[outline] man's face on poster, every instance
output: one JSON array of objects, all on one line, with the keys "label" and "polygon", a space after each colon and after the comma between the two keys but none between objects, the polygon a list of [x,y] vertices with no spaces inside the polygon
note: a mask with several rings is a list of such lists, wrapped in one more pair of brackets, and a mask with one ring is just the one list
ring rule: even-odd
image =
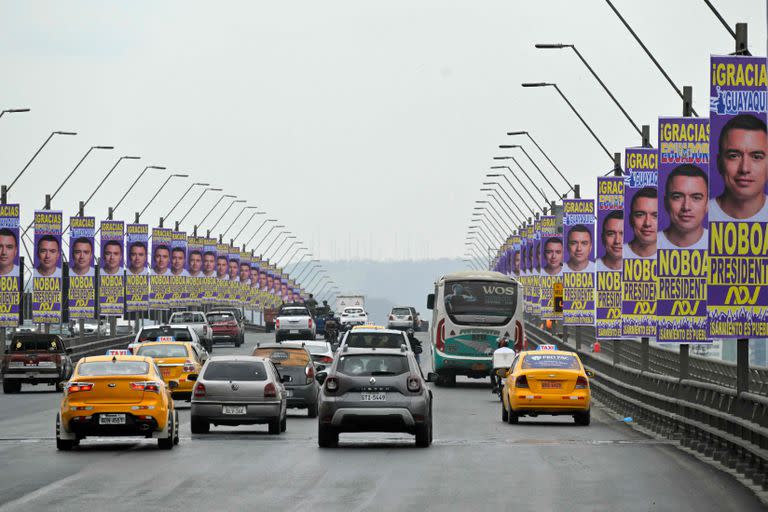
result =
[{"label": "man's face on poster", "polygon": [[107,273],[113,274],[117,272],[120,266],[122,257],[122,248],[117,244],[105,244],[103,252],[103,267]]},{"label": "man's face on poster", "polygon": [[59,245],[57,242],[49,240],[43,240],[38,245],[38,249],[37,251],[39,264],[38,269],[41,274],[47,275],[54,272],[57,266],[59,255]]},{"label": "man's face on poster", "polygon": [[513,271],[515,274],[519,274],[520,270],[521,258],[520,252],[518,251],[514,253],[513,258]]},{"label": "man's face on poster", "polygon": [[633,230],[634,238],[644,245],[655,244],[657,235],[658,202],[656,198],[640,197],[635,200],[630,216],[630,220]]},{"label": "man's face on poster", "polygon": [[563,259],[563,248],[562,243],[553,241],[545,243],[544,252],[544,256],[547,270],[552,271],[557,271],[561,268]]},{"label": "man's face on poster", "polygon": [[230,260],[228,266],[229,264],[229,276],[231,280],[237,280],[238,276],[239,264],[237,260]]},{"label": "man's face on poster", "polygon": [[159,248],[155,250],[154,257],[154,268],[156,273],[161,274],[167,271],[169,263],[170,257],[170,251],[165,248]]},{"label": "man's face on poster", "polygon": [[195,251],[190,254],[189,259],[189,265],[191,273],[196,275],[200,273],[202,269],[203,263],[203,259],[200,253]]},{"label": "man's face on poster", "polygon": [[145,247],[138,244],[135,244],[130,247],[129,252],[130,266],[130,270],[135,273],[139,273],[143,272],[146,267],[147,261],[147,253]]},{"label": "man's face on poster", "polygon": [[684,234],[694,232],[701,228],[708,209],[708,189],[706,181],[702,177],[677,175],[672,179],[666,192],[666,204],[671,223],[677,231]]},{"label": "man's face on poster", "polygon": [[592,255],[592,240],[589,233],[581,231],[570,231],[568,238],[569,263],[576,265],[581,265],[587,262],[591,253]]},{"label": "man's face on poster", "polygon": [[93,250],[91,244],[82,241],[73,244],[72,251],[72,255],[73,269],[76,274],[81,275],[85,274],[90,270],[93,257]]},{"label": "man's face on poster", "polygon": [[718,166],[724,182],[726,195],[730,195],[741,201],[753,199],[765,193],[765,187],[768,180],[768,161],[766,157],[768,153],[768,135],[760,130],[730,129],[720,143],[720,152],[718,156]]},{"label": "man's face on poster", "polygon": [[206,274],[210,274],[215,271],[216,261],[216,257],[210,253],[206,253],[203,258],[203,269]]},{"label": "man's face on poster", "polygon": [[224,278],[227,274],[227,258],[222,256],[217,257],[216,267],[217,277]]},{"label": "man's face on poster", "polygon": [[250,280],[250,274],[251,272],[250,265],[246,263],[241,263],[240,266],[240,271],[239,275],[241,283],[242,282],[246,282]]},{"label": "man's face on poster", "polygon": [[267,276],[265,273],[261,272],[259,275],[259,286],[262,290],[263,289],[267,288],[268,284]]},{"label": "man's face on poster", "polygon": [[623,235],[624,223],[623,219],[607,219],[604,224],[603,229],[603,241],[606,255],[610,256],[610,259],[618,260],[622,259],[623,247]]},{"label": "man's face on poster", "polygon": [[175,274],[181,273],[184,270],[186,257],[185,256],[185,252],[182,248],[173,249],[171,257],[171,264],[172,272]]},{"label": "man's face on poster", "polygon": [[18,248],[15,237],[8,235],[0,235],[0,275],[4,275],[11,272],[15,263],[15,260],[18,253]]}]

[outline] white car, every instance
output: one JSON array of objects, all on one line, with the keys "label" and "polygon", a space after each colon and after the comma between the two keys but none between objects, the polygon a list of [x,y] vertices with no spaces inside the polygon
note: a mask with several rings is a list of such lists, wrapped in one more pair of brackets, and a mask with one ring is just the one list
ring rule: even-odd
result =
[{"label": "white car", "polygon": [[304,306],[285,306],[281,308],[275,321],[275,338],[276,342],[291,338],[314,339],[316,336],[316,325],[308,309]]},{"label": "white car", "polygon": [[156,325],[143,327],[136,335],[133,342],[128,345],[128,350],[135,354],[141,343],[147,342],[166,341],[189,342],[196,346],[198,352],[202,352],[204,358],[207,358],[208,352],[202,344],[194,329],[186,325]]},{"label": "white car", "polygon": [[310,353],[316,368],[318,368],[317,371],[321,371],[318,367],[320,366],[329,367],[333,361],[334,353],[332,349],[331,343],[323,340],[294,340],[287,342],[283,342],[284,345],[291,346],[304,346]]},{"label": "white car", "polygon": [[413,307],[405,306],[397,306],[392,308],[392,309],[388,317],[387,329],[399,329],[403,330],[412,329],[416,330],[419,323],[418,314]]},{"label": "white car", "polygon": [[342,330],[344,330],[356,325],[361,325],[368,324],[368,314],[362,307],[344,307],[340,316],[340,322]]},{"label": "white car", "polygon": [[210,352],[212,351],[213,339],[213,331],[205,314],[200,311],[182,311],[174,312],[170,317],[168,323],[172,325],[186,325],[194,329],[202,345]]}]

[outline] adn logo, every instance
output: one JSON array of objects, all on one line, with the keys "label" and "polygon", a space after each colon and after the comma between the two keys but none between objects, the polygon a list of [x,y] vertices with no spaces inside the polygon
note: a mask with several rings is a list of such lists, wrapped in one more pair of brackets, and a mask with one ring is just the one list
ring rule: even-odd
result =
[{"label": "adn logo", "polygon": [[730,286],[725,300],[725,304],[746,305],[744,304],[755,305],[758,299],[760,288],[755,286],[754,292],[750,294],[750,289],[746,286]]},{"label": "adn logo", "polygon": [[654,315],[656,311],[656,303],[654,302],[652,303],[648,301],[637,301],[634,308],[633,314],[638,315]]},{"label": "adn logo", "polygon": [[671,311],[671,316],[693,316],[697,315],[699,307],[700,301],[679,301],[674,301]]}]

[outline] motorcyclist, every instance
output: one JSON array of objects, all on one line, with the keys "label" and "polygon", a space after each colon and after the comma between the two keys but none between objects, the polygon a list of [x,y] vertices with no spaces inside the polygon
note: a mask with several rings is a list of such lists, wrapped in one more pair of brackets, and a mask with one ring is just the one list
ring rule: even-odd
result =
[{"label": "motorcyclist", "polygon": [[[494,352],[494,354],[500,353],[511,352],[515,352],[513,349],[509,348],[509,340],[507,336],[503,335],[498,340],[498,348]],[[493,393],[497,393],[500,391],[501,381],[502,379],[496,372],[499,368],[494,367],[491,372],[490,379],[491,377],[492,391]]]},{"label": "motorcyclist", "polygon": [[308,298],[305,302],[306,307],[307,307],[314,318],[316,310],[318,304],[312,293],[310,293]]},{"label": "motorcyclist", "polygon": [[330,343],[334,343],[338,341],[338,332],[339,326],[338,322],[332,312],[328,316],[325,323],[325,339]]},{"label": "motorcyclist", "polygon": [[407,335],[410,343],[415,355],[417,362],[421,363],[420,362],[420,353],[422,352],[422,348],[421,341],[416,337],[413,329],[409,328],[407,331]]}]

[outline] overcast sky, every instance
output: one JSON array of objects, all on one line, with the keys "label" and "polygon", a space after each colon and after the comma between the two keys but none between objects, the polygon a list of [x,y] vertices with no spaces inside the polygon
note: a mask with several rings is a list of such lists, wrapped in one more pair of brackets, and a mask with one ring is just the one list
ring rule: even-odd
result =
[{"label": "overcast sky", "polygon": [[[170,172],[189,172],[189,180],[173,179],[142,219],[154,226],[193,181],[208,182],[257,206],[288,227],[322,259],[397,259],[455,257],[463,254],[466,229],[486,171],[499,144],[523,142],[560,189],[565,185],[523,138],[505,136],[506,131],[528,129],[572,182],[582,184],[583,198],[595,195],[595,176],[610,170],[611,162],[553,89],[521,89],[521,81],[556,81],[612,152],[640,143],[639,137],[570,50],[534,50],[535,42],[573,42],[639,124],[651,124],[654,145],[657,116],[681,114],[681,102],[604,1],[385,1],[196,2],[0,1],[0,109],[28,107],[33,111],[0,118],[0,182],[8,184],[53,130],[74,130],[77,137],[56,136],[10,192],[10,202],[21,202],[25,224],[91,145],[114,145],[116,150],[93,152],[55,199],[52,207],[71,215],[120,155],[142,155],[141,162],[123,161],[85,211],[101,219],[146,164],[167,165]],[[709,55],[733,52],[734,41],[701,0],[614,0],[616,5],[679,86],[693,85],[695,110],[706,116]],[[749,22],[752,54],[765,55],[765,2],[750,0],[713,1],[729,23]],[[116,214],[130,222],[166,178],[158,172],[147,174]],[[220,196],[209,192],[181,227],[191,231]],[[195,188],[170,217],[178,220],[203,189]],[[202,228],[211,227],[229,202],[222,202]],[[228,227],[240,208],[233,208],[218,227]],[[247,226],[238,242],[245,242],[259,225]],[[245,213],[230,234],[234,234],[251,214]]]}]

